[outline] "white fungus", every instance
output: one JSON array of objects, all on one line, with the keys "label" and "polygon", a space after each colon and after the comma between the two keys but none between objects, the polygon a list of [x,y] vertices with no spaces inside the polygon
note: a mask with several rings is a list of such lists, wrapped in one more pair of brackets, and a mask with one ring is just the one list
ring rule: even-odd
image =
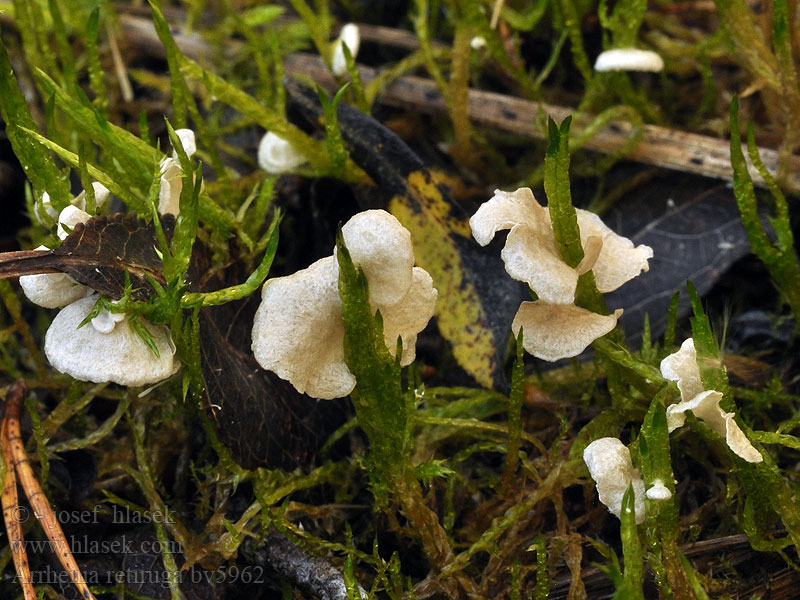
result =
[{"label": "white fungus", "polygon": [[175,350],[168,329],[142,321],[159,352],[158,357],[133,329],[124,315],[122,319],[112,324],[111,330],[105,325],[100,329],[96,328],[93,321],[79,328],[80,323],[89,315],[95,305],[96,297],[91,296],[76,301],[62,309],[54,319],[45,335],[45,353],[52,366],[57,370],[82,381],[100,382],[112,382],[127,386],[139,386],[155,383],[172,375],[178,369],[178,363],[174,360]]},{"label": "white fungus", "polygon": [[[177,215],[179,211],[180,199],[183,183],[183,172],[178,157],[177,152],[173,150],[172,156],[163,159],[160,164],[160,181],[158,211],[160,215]],[[195,133],[189,129],[179,129],[175,132],[180,141],[187,156],[192,157],[196,151]]]},{"label": "white fungus", "polygon": [[672,493],[670,489],[664,485],[663,481],[656,479],[651,487],[646,490],[646,497],[651,500],[662,501],[668,500],[672,497]]},{"label": "white fungus", "polygon": [[540,301],[522,303],[512,323],[512,330],[515,336],[523,329],[523,346],[527,351],[541,359],[551,361],[577,356],[593,341],[613,330],[623,310],[617,309],[613,315],[601,315],[576,306],[572,304],[552,304]]},{"label": "white fungus", "polygon": [[583,351],[590,342],[614,329],[622,310],[617,310],[611,315],[602,315],[574,306],[574,297],[579,275],[592,269],[598,288],[602,293],[612,291],[648,268],[647,260],[653,256],[652,249],[646,246],[634,246],[630,240],[616,234],[593,213],[578,209],[577,218],[585,257],[577,267],[571,267],[563,260],[556,242],[548,209],[537,202],[529,188],[521,188],[513,192],[495,191],[495,195],[481,206],[470,220],[473,236],[480,245],[486,246],[499,230],[510,229],[501,255],[507,271],[514,279],[526,282],[538,297],[538,301],[522,303],[511,328],[517,333],[523,327],[523,346],[530,354],[549,361],[575,356]]},{"label": "white fungus", "polygon": [[663,359],[660,366],[662,374],[667,380],[676,381],[681,395],[681,401],[667,407],[666,412],[668,428],[670,432],[684,425],[686,412],[690,411],[723,438],[732,451],[745,460],[752,463],[762,462],[763,458],[759,451],[755,449],[735,420],[735,413],[729,413],[722,409],[720,403],[723,397],[722,393],[714,390],[705,390],[702,381],[693,339],[689,338],[684,341],[679,350]]},{"label": "white fungus", "polygon": [[[103,309],[83,327],[78,327],[93,309],[98,297],[91,288],[78,283],[64,273],[47,273],[20,277],[19,281],[25,295],[34,303],[45,308],[65,307],[56,315],[45,336],[45,354],[54,368],[79,380],[98,383],[111,382],[129,386],[137,386],[155,383],[168,377],[180,367],[175,357],[176,350],[167,328],[153,325],[141,319],[141,323],[149,333],[159,352],[158,357],[131,327],[125,313],[114,313]],[[74,203],[64,208],[58,216],[58,237],[63,241],[76,226],[87,221],[92,217],[79,207],[86,205],[79,195]],[[96,187],[95,192],[98,205],[109,197]]]},{"label": "white fungus", "polygon": [[101,308],[97,315],[91,319],[91,324],[94,329],[99,332],[105,334],[111,333],[117,324],[125,319],[125,313],[111,312],[105,308]]},{"label": "white fungus", "polygon": [[[59,214],[53,206],[49,193],[45,191],[42,196],[41,202],[34,211],[34,215],[40,224],[45,224],[45,220],[40,212],[44,212],[52,221],[57,221]],[[110,191],[105,186],[98,182],[93,182],[92,185],[95,197],[95,204],[98,209],[103,206],[110,196]],[[82,210],[86,210],[86,191],[82,190],[71,202],[71,204]]]},{"label": "white fungus", "polygon": [[[19,283],[24,293],[30,301],[45,308],[58,308],[71,303],[92,293],[91,289],[79,283],[64,273],[45,273],[40,274],[20,276]],[[72,230],[78,223],[84,223],[90,219],[90,215],[77,206],[71,204],[64,208],[58,216],[57,236],[63,240],[69,235],[67,229]],[[47,246],[39,246],[36,250],[46,250]]]},{"label": "white fungus", "polygon": [[[264,284],[261,303],[255,317],[252,335],[252,348],[256,359],[262,367],[289,381],[297,390],[313,397],[327,399],[347,396],[357,383],[344,361],[344,328],[341,315],[341,303],[338,293],[338,263],[335,255],[317,261],[307,268],[286,277],[271,279]],[[384,340],[389,351],[394,354],[398,336],[402,338],[403,346],[401,365],[408,365],[414,360],[416,337],[433,315],[437,293],[428,272],[413,266],[413,252],[408,231],[390,214],[381,210],[369,210],[356,215],[342,228],[343,236],[354,263],[362,268],[369,284],[371,309],[382,314],[384,326]]]},{"label": "white fungus", "polygon": [[660,55],[652,51],[633,48],[617,48],[602,52],[597,58],[594,67],[595,71],[603,72],[608,71],[644,71],[656,72],[664,70],[664,62]]},{"label": "white fungus", "polygon": [[57,237],[62,240],[67,238],[74,228],[79,224],[85,223],[92,217],[88,213],[74,205],[69,205],[61,211],[58,217]]},{"label": "white fungus", "polygon": [[259,143],[257,159],[259,167],[269,173],[277,175],[294,171],[300,166],[306,162],[305,156],[294,148],[290,143],[272,132],[266,132]]},{"label": "white fungus", "polygon": [[486,47],[487,43],[486,39],[482,36],[475,36],[470,40],[470,45],[473,50],[480,50]]},{"label": "white fungus", "polygon": [[357,55],[360,44],[360,32],[358,26],[352,23],[348,23],[342,27],[338,37],[334,44],[332,63],[332,72],[338,77],[345,75],[347,72],[347,67],[343,49],[343,45],[347,45],[349,51],[354,60]]},{"label": "white fungus", "polygon": [[637,524],[643,523],[646,515],[644,502],[645,496],[644,483],[638,471],[633,466],[629,449],[618,439],[610,437],[606,437],[595,440],[586,447],[583,454],[583,458],[596,485],[599,499],[613,514],[619,518],[621,514],[623,497],[629,486],[633,484],[635,519]]},{"label": "white fungus", "polygon": [[[93,293],[91,289],[77,282],[66,274],[60,273],[44,273],[32,275],[21,276],[18,281],[24,293],[31,302],[45,308],[59,308]],[[36,250],[46,250],[47,246],[39,246]]]}]

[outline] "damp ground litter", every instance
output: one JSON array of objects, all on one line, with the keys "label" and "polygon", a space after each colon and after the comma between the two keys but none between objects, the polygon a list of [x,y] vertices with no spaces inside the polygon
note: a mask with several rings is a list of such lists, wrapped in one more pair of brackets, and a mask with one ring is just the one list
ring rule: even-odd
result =
[{"label": "damp ground litter", "polygon": [[800,270],[793,237],[800,186],[800,7],[790,0],[607,1],[566,0],[132,1],[14,0],[0,3],[0,201],[0,386],[4,536],[0,553],[2,598],[300,599],[795,598],[800,580],[800,393],[797,334],[800,311]]}]

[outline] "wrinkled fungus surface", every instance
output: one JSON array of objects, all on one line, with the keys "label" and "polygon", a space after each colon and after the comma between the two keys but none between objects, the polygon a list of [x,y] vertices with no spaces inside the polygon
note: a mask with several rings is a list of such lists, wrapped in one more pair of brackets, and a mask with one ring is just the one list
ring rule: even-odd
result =
[{"label": "wrinkled fungus surface", "polygon": [[660,366],[662,374],[665,378],[676,382],[681,394],[681,401],[667,407],[666,412],[668,428],[670,432],[684,425],[687,412],[691,412],[722,437],[733,452],[745,460],[752,463],[761,462],[763,458],[759,451],[755,449],[735,420],[735,413],[728,413],[719,405],[724,396],[718,391],[704,389],[698,364],[696,351],[693,339],[688,337],[683,343],[678,351],[664,358]]},{"label": "wrinkled fungus surface", "polygon": [[[262,367],[289,381],[299,392],[318,398],[329,399],[346,396],[354,389],[356,382],[344,361],[344,329],[338,292],[338,263],[335,255],[318,260],[308,267],[289,276],[267,280],[262,290],[262,301],[256,314],[252,335],[252,348],[256,359]],[[372,312],[379,310],[383,318],[385,343],[391,353],[395,354],[398,335],[402,339],[401,365],[408,365],[414,360],[417,335],[426,325],[433,314],[437,295],[430,275],[421,268],[413,266],[414,259],[409,232],[390,214],[381,210],[369,210],[355,216],[342,227],[343,237],[354,263],[362,268],[368,281]]]},{"label": "wrinkled fungus surface", "polygon": [[618,439],[610,437],[596,439],[586,447],[583,454],[583,458],[596,485],[599,499],[613,514],[619,518],[621,514],[623,497],[629,486],[633,485],[635,501],[634,506],[636,523],[641,524],[646,517],[644,500],[645,496],[644,483],[638,471],[633,466],[629,449]]},{"label": "wrinkled fungus surface", "polygon": [[555,237],[549,211],[538,203],[529,188],[521,188],[513,192],[496,191],[493,197],[482,205],[470,220],[473,236],[480,245],[486,246],[499,230],[510,230],[501,254],[509,276],[528,284],[539,299],[535,302],[523,302],[511,326],[516,335],[523,328],[523,347],[531,354],[544,360],[553,361],[578,355],[594,340],[611,331],[622,313],[619,309],[610,315],[597,314],[574,305],[578,277],[589,270],[593,271],[599,292],[611,292],[649,267],[647,260],[653,256],[652,249],[646,246],[634,246],[630,240],[616,234],[593,213],[578,209],[577,218],[585,257],[574,269],[562,259]]},{"label": "wrinkled fungus surface", "polygon": [[81,381],[102,382],[112,382],[127,386],[139,386],[157,382],[173,374],[178,369],[174,357],[176,349],[166,328],[142,321],[159,352],[158,357],[133,329],[125,315],[121,320],[103,319],[99,329],[93,321],[79,328],[80,323],[91,313],[97,297],[91,296],[76,301],[62,309],[54,319],[45,335],[45,353],[52,366],[57,370]]}]

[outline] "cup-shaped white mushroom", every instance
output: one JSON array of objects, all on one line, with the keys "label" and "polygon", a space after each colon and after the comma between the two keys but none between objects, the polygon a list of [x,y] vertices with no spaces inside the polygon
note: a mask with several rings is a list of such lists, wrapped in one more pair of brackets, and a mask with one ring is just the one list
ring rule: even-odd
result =
[{"label": "cup-shaped white mushroom", "polygon": [[[262,367],[289,381],[300,392],[318,398],[328,399],[347,396],[357,384],[344,359],[344,329],[338,292],[338,263],[335,255],[318,260],[310,266],[290,276],[267,280],[262,291],[262,301],[255,317],[252,338],[252,348],[256,359]],[[370,209],[355,216],[342,228],[344,239],[354,262],[363,269],[369,285],[371,309],[380,310],[384,325],[384,340],[389,351],[394,355],[398,337],[402,338],[403,351],[400,364],[407,365],[414,361],[416,337],[433,315],[437,293],[427,272],[413,265],[414,259],[409,232],[388,212]]]},{"label": "cup-shaped white mushroom", "polygon": [[155,383],[168,377],[176,371],[179,365],[175,359],[175,347],[167,328],[142,321],[159,352],[158,357],[131,327],[127,318],[118,319],[117,315],[105,319],[101,318],[95,326],[94,320],[79,328],[80,323],[89,315],[95,305],[96,297],[91,296],[76,301],[63,308],[54,319],[45,336],[45,353],[52,366],[57,370],[79,380],[98,383],[112,382],[127,386],[139,386]]},{"label": "cup-shaped white mushroom", "polygon": [[601,52],[598,56],[595,63],[594,68],[597,72],[614,71],[642,71],[656,72],[664,70],[664,62],[660,55],[652,51],[633,48],[617,48]]},{"label": "cup-shaped white mushroom", "polygon": [[633,467],[630,451],[619,439],[607,437],[595,440],[586,447],[583,454],[583,458],[596,485],[599,499],[617,518],[621,516],[623,496],[632,483],[634,491],[634,499],[635,520],[638,525],[645,520],[645,493],[643,481],[637,469]]},{"label": "cup-shaped white mushroom", "polygon": [[[30,301],[45,308],[55,308],[65,306],[92,293],[91,289],[77,282],[66,274],[60,273],[44,273],[40,274],[21,276],[18,280],[23,291]],[[69,205],[62,210],[58,216],[58,225],[57,234],[60,239],[65,239],[69,234],[67,229],[72,230],[78,223],[84,223],[90,219],[90,215],[75,205]],[[45,250],[47,246],[39,246],[36,250]]]},{"label": "cup-shaped white mushroom", "polygon": [[[177,156],[177,152],[173,150],[172,156],[162,160],[160,167],[160,182],[158,212],[162,215],[172,214],[177,215],[179,211],[181,194],[183,183],[183,172]],[[196,151],[195,133],[189,129],[177,129],[176,133],[187,156],[192,157]]]},{"label": "cup-shaped white mushroom", "polygon": [[666,379],[676,382],[681,394],[681,401],[667,407],[666,412],[668,428],[670,432],[684,425],[686,412],[690,411],[723,438],[733,452],[748,462],[761,462],[763,458],[759,451],[755,449],[735,420],[735,413],[727,413],[720,405],[723,395],[716,390],[704,390],[693,339],[688,337],[681,346],[680,350],[664,358],[660,366],[662,374]]},{"label": "cup-shaped white mushroom", "polygon": [[277,175],[294,171],[300,166],[306,162],[305,156],[294,148],[290,143],[272,132],[267,132],[262,138],[259,144],[257,158],[259,167],[269,173]]},{"label": "cup-shaped white mushroom", "polygon": [[332,72],[338,77],[347,74],[347,67],[343,49],[345,44],[354,60],[357,55],[360,44],[360,34],[358,26],[352,23],[348,23],[343,26],[337,39],[334,43],[334,48],[332,62]]}]

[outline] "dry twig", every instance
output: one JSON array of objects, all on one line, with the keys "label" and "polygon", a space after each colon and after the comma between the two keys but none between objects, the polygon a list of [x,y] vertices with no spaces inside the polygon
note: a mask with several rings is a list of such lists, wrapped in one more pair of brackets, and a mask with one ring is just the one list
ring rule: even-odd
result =
[{"label": "dry twig", "polygon": [[[651,125],[644,125],[640,142],[625,157],[642,163],[729,181],[733,178],[728,140]],[[495,93],[471,89],[468,98],[469,119],[474,123],[531,138],[542,139],[546,136],[546,123],[541,123],[541,114],[549,115],[559,122],[571,113],[579,122],[592,117],[578,114],[572,108],[530,101]],[[414,76],[405,76],[389,84],[380,96],[380,102],[393,106],[407,108],[428,114],[446,114],[446,105],[434,82],[428,79]],[[164,51],[149,19],[122,14],[120,23],[129,44],[151,54],[163,56]],[[633,126],[625,122],[612,122],[584,144],[587,149],[609,154],[617,152],[632,136]],[[287,57],[285,68],[287,73],[309,76],[324,85],[333,86],[336,82],[319,57],[298,53]],[[198,35],[183,35],[177,25],[173,30],[176,43],[187,56],[197,59],[209,58],[212,50]],[[800,193],[800,156],[791,156],[786,184],[788,192]],[[759,148],[762,160],[770,171],[776,172],[778,164],[778,151],[767,148]],[[365,83],[375,78],[379,70],[359,65],[361,76]],[[766,183],[754,169],[750,171],[755,184],[763,187]],[[231,42],[228,54],[234,56],[241,48],[241,42]],[[408,43],[407,34],[395,37]]]},{"label": "dry twig", "polygon": [[[6,466],[6,482],[3,492],[4,517],[11,541],[13,534],[20,552],[14,554],[14,561],[19,573],[22,566],[21,580],[26,599],[29,593],[33,593],[32,599],[36,597],[31,584],[30,572],[27,568],[27,559],[19,519],[14,519],[15,513],[7,511],[7,503],[14,502],[12,506],[16,506],[16,487],[11,494],[9,490],[15,469],[34,514],[39,520],[52,548],[71,580],[78,589],[83,599],[96,600],[87,585],[71,551],[59,522],[33,472],[21,438],[19,422],[23,397],[26,388],[23,381],[19,380],[14,385],[8,395],[5,405],[5,417],[2,424],[2,440],[3,456]],[[7,513],[12,517],[10,529]],[[26,589],[26,580],[30,590]],[[27,574],[27,580],[22,577]],[[14,548],[12,540],[12,552]]]}]

